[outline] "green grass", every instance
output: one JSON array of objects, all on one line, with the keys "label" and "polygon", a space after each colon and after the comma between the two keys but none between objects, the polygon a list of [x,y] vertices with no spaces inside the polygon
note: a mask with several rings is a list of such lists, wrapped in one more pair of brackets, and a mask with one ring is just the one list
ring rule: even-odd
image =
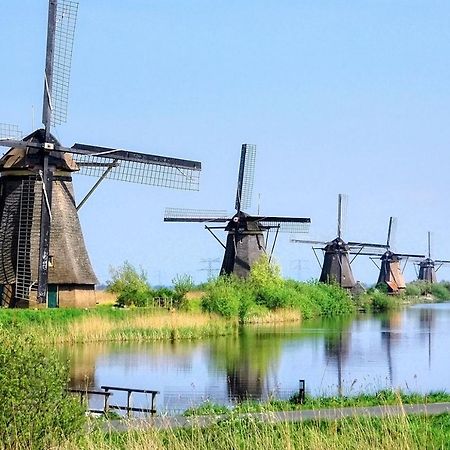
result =
[{"label": "green grass", "polygon": [[169,340],[180,339],[195,339],[237,333],[237,322],[206,314],[178,311],[172,312],[162,308],[130,308],[125,309],[108,306],[102,306],[88,310],[78,309],[54,309],[40,310],[0,309],[0,324],[16,333],[30,335],[35,341],[48,344],[57,343],[84,343],[89,342]]},{"label": "green grass", "polygon": [[58,448],[67,450],[84,449],[109,450],[116,449],[137,450],[143,448],[181,450],[235,450],[239,449],[258,450],[310,449],[319,450],[365,450],[369,448],[384,450],[405,449],[448,449],[450,440],[450,415],[444,414],[437,416],[408,416],[404,415],[380,418],[371,418],[361,417],[348,419],[324,421],[312,421],[300,423],[283,423],[277,424],[263,423],[253,418],[243,418],[231,417],[207,428],[202,428],[195,426],[183,429],[173,429],[159,430],[151,429],[121,433],[108,433],[98,430],[87,434],[81,439],[62,442]]},{"label": "green grass", "polygon": [[261,402],[249,400],[238,404],[232,408],[206,401],[201,405],[195,408],[190,408],[185,411],[183,415],[188,416],[193,416],[215,414],[235,414],[257,412],[290,411],[303,410],[314,410],[326,408],[355,407],[361,407],[385,405],[412,404],[446,402],[450,402],[450,394],[442,391],[434,392],[424,395],[417,393],[405,393],[400,391],[388,390],[383,390],[373,394],[362,394],[355,396],[346,396],[316,397],[306,396],[304,403],[300,404],[296,395],[288,400],[270,400],[266,402]]}]

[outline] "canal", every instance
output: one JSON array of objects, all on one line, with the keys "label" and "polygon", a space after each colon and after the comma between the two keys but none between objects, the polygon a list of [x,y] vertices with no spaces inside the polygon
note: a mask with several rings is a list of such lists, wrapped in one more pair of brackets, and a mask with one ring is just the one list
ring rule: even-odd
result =
[{"label": "canal", "polygon": [[[298,324],[243,327],[239,336],[230,336],[203,340],[120,344],[114,343],[88,344],[65,347],[61,352],[71,360],[71,382],[73,387],[98,387],[106,385],[154,389],[161,392],[157,401],[158,410],[174,414],[201,403],[206,400],[229,405],[246,397],[263,400],[269,397],[287,398],[298,389],[299,379],[305,379],[307,392],[312,395],[353,395],[372,392],[389,387],[424,393],[439,390],[450,390],[450,303],[420,304],[384,314],[360,314],[354,317],[313,320]],[[124,401],[119,394],[114,394],[115,403]],[[92,404],[100,406],[100,400],[91,399]]]}]

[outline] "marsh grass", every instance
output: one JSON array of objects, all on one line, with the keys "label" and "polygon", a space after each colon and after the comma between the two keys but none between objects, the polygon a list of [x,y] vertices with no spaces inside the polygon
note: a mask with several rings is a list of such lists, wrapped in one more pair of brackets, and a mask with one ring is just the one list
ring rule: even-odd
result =
[{"label": "marsh grass", "polygon": [[168,339],[190,339],[231,334],[237,332],[237,325],[235,321],[223,319],[215,315],[177,311],[170,311],[160,308],[148,308],[120,309],[108,307],[100,307],[90,310],[72,310],[68,309],[52,310],[0,310],[0,322],[14,331],[32,336],[35,341],[48,344],[55,343],[79,343],[116,341],[120,342]]}]

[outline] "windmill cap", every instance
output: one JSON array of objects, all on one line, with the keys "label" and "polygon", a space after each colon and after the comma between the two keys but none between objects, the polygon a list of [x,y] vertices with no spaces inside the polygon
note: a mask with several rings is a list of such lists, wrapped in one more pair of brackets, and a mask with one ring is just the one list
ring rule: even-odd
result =
[{"label": "windmill cap", "polygon": [[[41,154],[39,149],[31,148],[11,148],[0,160],[0,170],[5,171],[23,169],[33,170],[41,168],[42,164],[41,159]],[[72,172],[80,170],[70,154],[57,151],[49,153],[49,166],[59,170]],[[24,141],[43,143],[45,142],[45,130],[39,129],[24,138]],[[50,139],[47,140],[57,145],[60,145],[56,138],[52,135],[50,135]]]}]

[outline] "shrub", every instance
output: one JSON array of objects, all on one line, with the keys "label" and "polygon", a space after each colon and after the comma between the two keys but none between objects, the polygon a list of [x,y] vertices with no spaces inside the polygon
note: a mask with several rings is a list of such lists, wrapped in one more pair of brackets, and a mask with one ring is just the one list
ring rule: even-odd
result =
[{"label": "shrub", "polygon": [[222,276],[208,283],[205,296],[202,300],[202,309],[211,313],[217,313],[228,318],[239,316],[241,299],[241,293],[239,289],[239,282],[232,276]]},{"label": "shrub", "polygon": [[433,296],[440,300],[450,300],[450,292],[447,287],[443,284],[439,283],[435,283],[431,284],[431,292]]},{"label": "shrub", "polygon": [[48,348],[41,347],[32,342],[31,338],[14,333],[0,327],[0,337],[2,344],[0,348],[0,441],[2,446],[7,449],[17,449],[21,448],[40,449],[49,448],[50,444],[83,430],[85,418],[84,412],[77,398],[67,394],[68,372],[66,364],[62,363],[57,354]]},{"label": "shrub", "polygon": [[422,290],[420,286],[416,283],[409,283],[406,285],[405,294],[408,296],[414,297],[418,297],[422,295]]},{"label": "shrub", "polygon": [[129,306],[133,305],[138,306],[147,306],[153,301],[153,293],[148,283],[146,274],[142,269],[139,273],[136,268],[127,261],[122,266],[116,269],[117,268],[110,267],[111,281],[108,281],[107,286],[108,291],[118,294],[117,302],[118,306]]},{"label": "shrub", "polygon": [[177,307],[183,306],[185,299],[186,294],[194,288],[194,283],[192,277],[189,275],[185,274],[183,275],[178,275],[172,280],[173,286],[173,298]]}]

